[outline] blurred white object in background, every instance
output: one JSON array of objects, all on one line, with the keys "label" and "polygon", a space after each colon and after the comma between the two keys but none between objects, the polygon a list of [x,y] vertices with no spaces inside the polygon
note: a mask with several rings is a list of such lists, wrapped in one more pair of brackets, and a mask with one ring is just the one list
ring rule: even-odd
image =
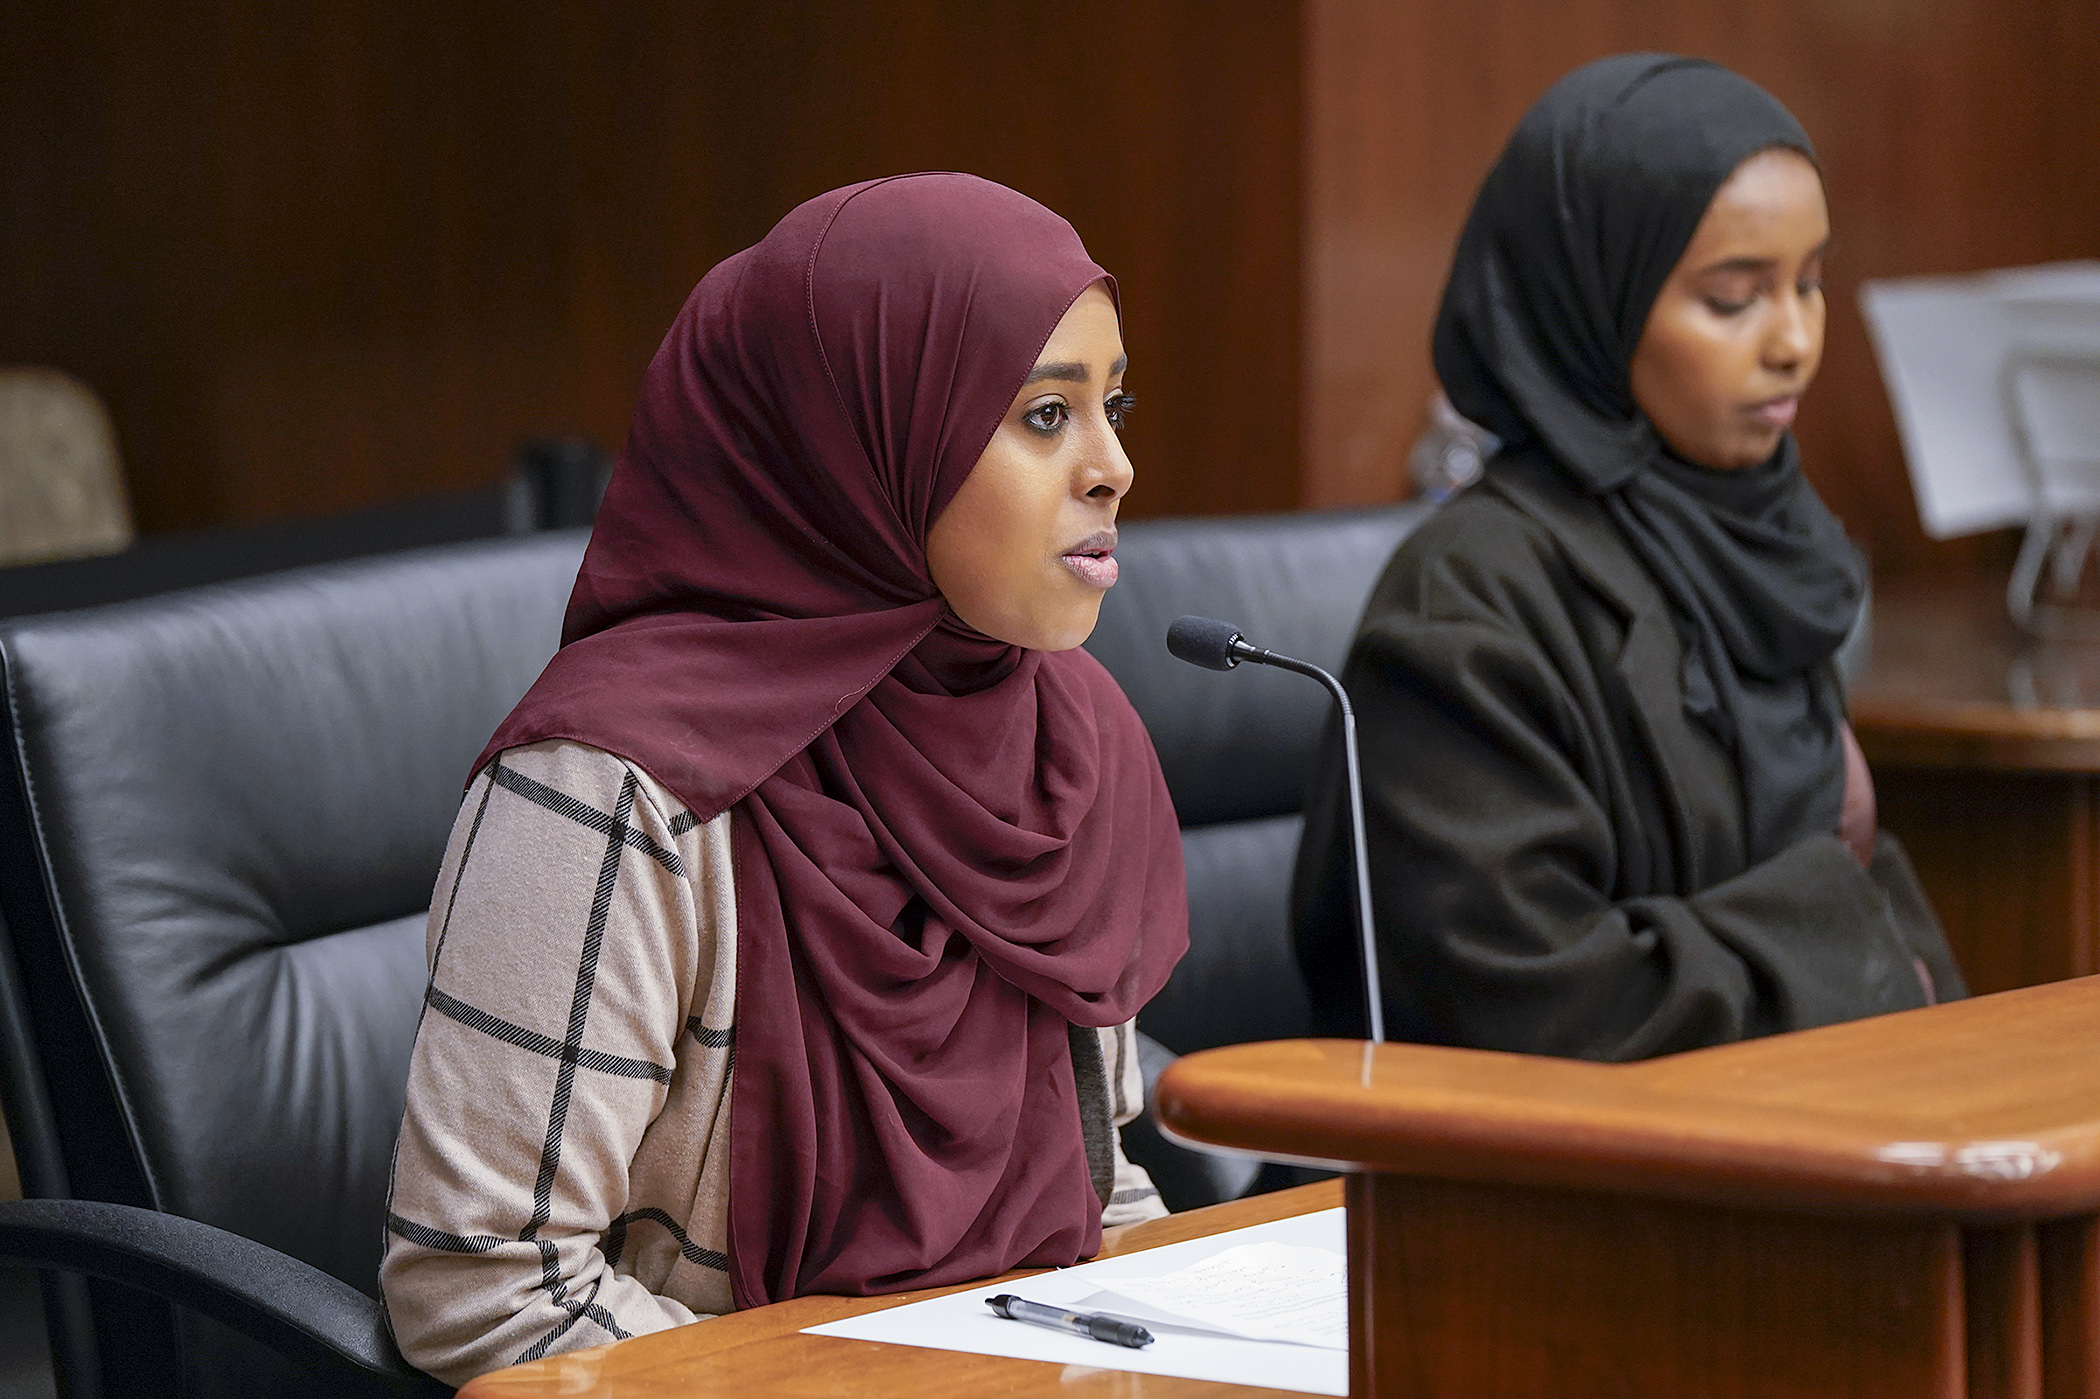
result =
[{"label": "blurred white object in background", "polygon": [[1410,450],[1409,465],[1418,495],[1439,503],[1479,478],[1488,459],[1499,449],[1499,440],[1491,432],[1459,414],[1441,390],[1432,397],[1429,408],[1429,424]]},{"label": "blurred white object in background", "polygon": [[2082,261],[1958,277],[1882,280],[1863,283],[1860,298],[1898,425],[1922,523],[1928,536],[1942,539],[2025,523],[2032,517],[2038,485],[2023,455],[2006,371],[2014,356],[2100,354],[2100,261]]},{"label": "blurred white object in background", "polygon": [[112,422],[99,399],[85,384],[57,370],[34,367],[0,367],[0,566],[118,552],[132,544],[133,530]]},{"label": "blurred white object in background", "polygon": [[2008,609],[2023,626],[2032,625],[2045,567],[2055,592],[2072,595],[2100,524],[2100,261],[2082,261],[1948,278],[1917,278],[1866,283],[1861,299],[1900,431],[1920,518],[1927,535],[1941,539],[2024,523],[2027,536],[2008,586]]}]

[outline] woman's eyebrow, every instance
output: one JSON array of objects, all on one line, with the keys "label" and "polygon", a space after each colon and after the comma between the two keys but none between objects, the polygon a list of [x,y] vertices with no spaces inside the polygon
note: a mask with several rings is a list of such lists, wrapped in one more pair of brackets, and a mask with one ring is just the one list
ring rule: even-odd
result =
[{"label": "woman's eyebrow", "polygon": [[1736,274],[1756,274],[1773,270],[1778,264],[1778,259],[1770,258],[1737,257],[1721,261],[1700,269],[1699,275]]},{"label": "woman's eyebrow", "polygon": [[1048,380],[1084,383],[1091,377],[1088,366],[1079,362],[1041,362],[1026,377],[1023,384],[1032,384]]},{"label": "woman's eyebrow", "polygon": [[[1761,274],[1777,268],[1782,260],[1778,258],[1764,258],[1744,256],[1722,260],[1699,270],[1699,275],[1726,274]],[[1827,239],[1808,254],[1805,261],[1815,259],[1826,255],[1829,243]]]},{"label": "woman's eyebrow", "polygon": [[[1078,383],[1086,383],[1092,377],[1090,367],[1082,362],[1060,361],[1039,363],[1028,375],[1024,381],[1024,386],[1050,380]],[[1109,370],[1110,377],[1124,372],[1127,367],[1127,355],[1121,355],[1113,362]]]}]

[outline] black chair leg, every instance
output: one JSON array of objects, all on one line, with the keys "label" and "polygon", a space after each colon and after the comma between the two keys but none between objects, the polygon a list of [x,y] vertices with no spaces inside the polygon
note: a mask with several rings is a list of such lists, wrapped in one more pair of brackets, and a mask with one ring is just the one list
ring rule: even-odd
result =
[{"label": "black chair leg", "polygon": [[45,1271],[38,1274],[57,1399],[104,1399],[104,1391],[86,1280],[77,1275]]},{"label": "black chair leg", "polygon": [[92,1328],[103,1387],[100,1399],[162,1399],[180,1399],[180,1352],[173,1306],[141,1291],[91,1277],[85,1284],[95,1320]]}]

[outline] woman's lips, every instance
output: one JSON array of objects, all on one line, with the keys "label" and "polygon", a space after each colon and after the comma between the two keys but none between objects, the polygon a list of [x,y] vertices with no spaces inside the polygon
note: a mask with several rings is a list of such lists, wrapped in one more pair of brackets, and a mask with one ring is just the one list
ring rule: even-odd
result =
[{"label": "woman's lips", "polygon": [[1765,425],[1783,430],[1791,426],[1795,419],[1799,404],[1799,395],[1786,395],[1752,405],[1748,410],[1749,414]]},{"label": "woman's lips", "polygon": [[1111,553],[1074,552],[1061,555],[1062,563],[1087,585],[1105,590],[1114,586],[1119,576],[1119,566]]}]

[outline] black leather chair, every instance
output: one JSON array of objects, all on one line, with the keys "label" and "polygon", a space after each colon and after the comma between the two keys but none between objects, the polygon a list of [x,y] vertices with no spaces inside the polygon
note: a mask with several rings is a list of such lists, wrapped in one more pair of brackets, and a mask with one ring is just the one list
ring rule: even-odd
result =
[{"label": "black leather chair", "polygon": [[[333,564],[87,610],[0,623],[0,675],[8,707],[0,798],[0,1086],[30,1200],[0,1207],[0,1262],[73,1271],[109,1281],[53,1281],[45,1290],[68,1399],[110,1395],[382,1394],[430,1389],[393,1352],[375,1296],[385,1184],[424,979],[423,914],[470,760],[549,655],[583,540],[580,532],[491,540]],[[1172,617],[1192,610],[1231,618],[1261,645],[1338,665],[1369,585],[1416,512],[1392,510],[1130,524],[1093,648],[1126,687],[1155,737],[1186,833],[1194,926],[1192,954],[1140,1022],[1169,1051],[1306,1032],[1308,1012],[1287,939],[1286,904],[1302,789],[1328,701],[1310,681],[1255,669],[1223,676],[1169,659],[1161,641]],[[1181,1207],[1238,1194],[1254,1184],[1253,1168],[1184,1152],[1139,1130],[1130,1145]]]},{"label": "black leather chair", "polygon": [[0,1261],[123,1280],[45,1288],[67,1399],[110,1394],[197,1395],[408,1393],[437,1388],[398,1359],[375,1298],[384,1193],[424,978],[424,911],[470,761],[552,652],[585,535],[575,531],[419,550],[0,624],[0,669],[8,710],[0,789],[0,909],[11,937],[0,967],[6,1106],[29,1200],[0,1207]]},{"label": "black leather chair", "polygon": [[[1392,552],[1430,507],[1412,503],[1375,509],[1160,521],[1126,525],[1117,552],[1122,569],[1087,648],[1118,678],[1153,736],[1183,829],[1191,916],[1191,949],[1167,986],[1139,1016],[1147,1088],[1173,1056],[1219,1045],[1311,1034],[1310,1010],[1289,937],[1289,895],[1304,792],[1331,702],[1323,688],[1306,678],[1252,665],[1222,675],[1173,660],[1164,649],[1165,630],[1177,616],[1194,613],[1234,622],[1253,643],[1339,672],[1369,592]],[[1228,1199],[1293,1177],[1253,1162],[1198,1154],[1167,1143],[1148,1122],[1124,1130],[1125,1151],[1151,1172],[1169,1206],[1177,1210]]]}]

